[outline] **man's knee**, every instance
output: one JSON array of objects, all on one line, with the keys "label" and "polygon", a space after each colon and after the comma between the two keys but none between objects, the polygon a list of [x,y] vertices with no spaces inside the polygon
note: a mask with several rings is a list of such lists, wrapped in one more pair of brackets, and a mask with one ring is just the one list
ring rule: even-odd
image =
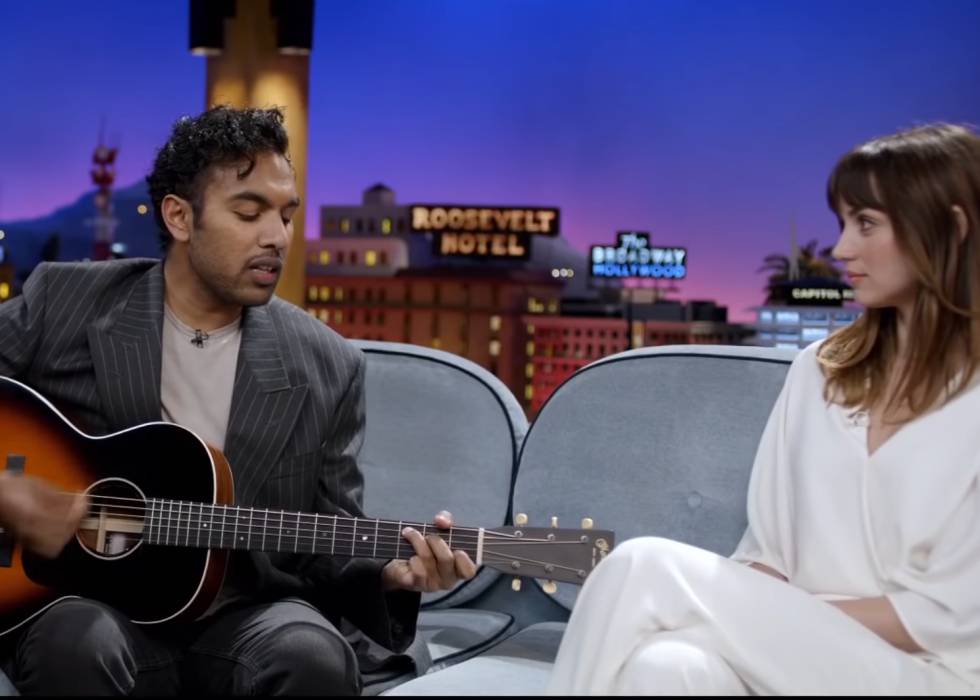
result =
[{"label": "man's knee", "polygon": [[128,639],[120,624],[118,616],[102,604],[86,599],[69,599],[55,604],[32,622],[19,643],[16,655],[17,680],[19,685],[46,687],[56,676],[82,690],[94,681],[100,688],[107,682],[121,692],[128,692],[134,686],[135,666]]},{"label": "man's knee", "polygon": [[255,690],[260,694],[290,694],[345,695],[360,694],[360,677],[356,658],[351,647],[340,635],[318,625],[306,623],[291,623],[278,629],[271,640],[266,666],[262,671]]}]

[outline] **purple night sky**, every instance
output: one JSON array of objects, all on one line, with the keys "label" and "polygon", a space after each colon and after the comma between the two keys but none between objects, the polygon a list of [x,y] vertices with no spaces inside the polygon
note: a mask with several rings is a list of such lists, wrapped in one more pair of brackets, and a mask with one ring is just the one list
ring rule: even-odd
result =
[{"label": "purple night sky", "polygon": [[[615,230],[650,230],[652,244],[687,246],[691,269],[676,298],[714,298],[728,305],[734,320],[747,320],[749,307],[762,301],[763,275],[756,273],[764,254],[788,251],[790,222],[795,219],[800,242],[833,243],[836,223],[824,204],[824,182],[836,158],[858,141],[932,119],[980,124],[980,3],[973,0],[846,0],[467,0],[318,0],[312,57],[308,237],[318,230],[320,204],[357,204],[363,189],[381,180],[395,190],[399,201],[547,205],[561,208],[564,234],[584,255],[590,242],[613,242]],[[205,61],[187,53],[187,0],[4,1],[0,10],[0,221],[42,216],[89,190],[88,164],[104,116],[107,137],[121,147],[118,186],[128,186],[143,176],[175,117],[203,109]]]}]

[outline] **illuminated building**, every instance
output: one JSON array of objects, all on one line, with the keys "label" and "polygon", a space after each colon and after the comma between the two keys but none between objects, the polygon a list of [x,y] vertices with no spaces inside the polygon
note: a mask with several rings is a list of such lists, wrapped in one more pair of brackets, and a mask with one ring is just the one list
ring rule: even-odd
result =
[{"label": "illuminated building", "polygon": [[835,330],[853,323],[860,316],[860,309],[844,306],[854,299],[853,290],[838,280],[808,278],[793,280],[782,284],[776,294],[771,295],[770,301],[774,302],[756,308],[756,335],[749,341],[755,345],[785,348],[802,348],[826,337]]},{"label": "illuminated building", "polygon": [[[754,331],[745,325],[727,323],[727,310],[710,302],[691,302],[687,304],[660,301],[633,306],[631,322],[620,316],[598,316],[595,308],[563,306],[563,315],[557,316],[524,317],[526,329],[533,342],[534,352],[525,368],[526,384],[524,394],[528,411],[532,415],[537,413],[554,390],[577,370],[600,358],[637,347],[676,344],[740,344]],[[617,314],[625,313],[622,305],[611,307],[606,311]],[[567,312],[591,315],[564,315]]]},{"label": "illuminated building", "polygon": [[5,235],[4,231],[0,230],[0,303],[15,296],[15,287],[16,275],[14,266],[7,258],[6,253],[6,249],[3,242]]},{"label": "illuminated building", "polygon": [[[645,232],[625,232],[618,238],[624,254],[609,245],[586,256],[572,249],[559,235],[561,217],[558,208],[431,204],[398,204],[392,190],[379,183],[364,191],[361,205],[321,207],[321,238],[306,242],[306,309],[346,337],[408,343],[437,348],[471,359],[498,376],[533,415],[557,386],[582,365],[630,347],[676,343],[740,343],[752,330],[727,323],[727,310],[710,302],[663,302],[664,287],[627,289],[617,276],[635,259],[639,276],[649,272],[651,285],[686,276],[686,249],[652,247]],[[604,279],[593,285],[590,264],[600,264]]]},{"label": "illuminated building", "polygon": [[436,348],[466,357],[493,372],[519,397],[525,393],[525,367],[534,350],[522,317],[558,310],[562,285],[548,274],[541,272],[495,270],[482,267],[466,268],[420,268],[404,269],[388,276],[377,274],[337,274],[338,263],[332,274],[307,267],[307,310],[346,337],[409,343]]}]

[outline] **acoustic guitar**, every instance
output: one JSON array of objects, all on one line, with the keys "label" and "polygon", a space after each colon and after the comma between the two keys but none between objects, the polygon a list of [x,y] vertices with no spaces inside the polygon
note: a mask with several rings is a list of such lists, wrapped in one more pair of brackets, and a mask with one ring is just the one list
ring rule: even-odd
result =
[{"label": "acoustic guitar", "polygon": [[0,467],[45,479],[66,492],[86,492],[91,506],[76,534],[58,557],[49,560],[22,549],[9,532],[0,531],[0,638],[66,596],[81,596],[106,602],[137,623],[149,625],[196,619],[210,607],[220,590],[231,550],[326,554],[335,556],[386,559],[410,557],[415,552],[400,533],[405,526],[442,537],[452,549],[464,549],[475,563],[516,575],[580,584],[614,545],[613,532],[591,529],[508,527],[438,529],[432,524],[234,506],[233,476],[224,456],[185,427],[163,422],[148,423],[106,436],[89,436],[78,429],[41,395],[20,382],[0,376]]}]

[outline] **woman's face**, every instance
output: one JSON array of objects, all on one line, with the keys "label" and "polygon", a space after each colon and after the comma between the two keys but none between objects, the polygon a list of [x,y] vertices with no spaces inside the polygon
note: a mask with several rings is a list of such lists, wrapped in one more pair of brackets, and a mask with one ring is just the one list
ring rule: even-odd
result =
[{"label": "woman's face", "polygon": [[840,237],[833,250],[834,257],[844,263],[849,281],[854,289],[856,300],[867,308],[886,307],[896,307],[901,311],[910,309],[919,287],[915,274],[907,258],[899,248],[891,220],[885,212],[870,208],[854,208],[842,201],[838,209],[842,224]]}]

